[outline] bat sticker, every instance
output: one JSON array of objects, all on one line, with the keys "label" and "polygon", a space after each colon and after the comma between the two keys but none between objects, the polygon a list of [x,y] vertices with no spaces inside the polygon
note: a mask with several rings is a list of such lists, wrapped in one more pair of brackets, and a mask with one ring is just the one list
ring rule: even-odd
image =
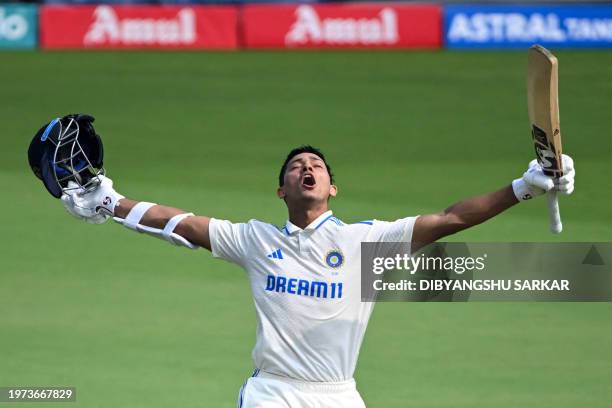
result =
[{"label": "bat sticker", "polygon": [[[532,127],[532,133],[536,155],[538,161],[542,167],[545,174],[555,177],[563,175],[557,160],[557,155],[554,148],[550,143],[546,135],[545,131],[534,125]],[[555,128],[555,133],[559,133],[559,130]]]}]

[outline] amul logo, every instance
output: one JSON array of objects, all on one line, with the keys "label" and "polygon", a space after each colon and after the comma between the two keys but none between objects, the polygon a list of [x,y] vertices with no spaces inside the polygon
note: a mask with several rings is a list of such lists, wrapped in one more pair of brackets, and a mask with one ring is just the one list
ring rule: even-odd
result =
[{"label": "amul logo", "polygon": [[355,45],[359,44],[368,45],[376,45],[395,44],[399,40],[397,12],[392,8],[385,7],[375,16],[371,18],[356,17],[352,18],[321,18],[314,7],[306,5],[300,5],[295,12],[296,20],[285,37],[285,43],[289,45],[304,44],[310,42],[314,44],[322,44]]},{"label": "amul logo", "polygon": [[5,9],[0,8],[0,39],[4,39],[13,41],[22,39],[26,35],[28,31],[28,23],[26,19],[21,15],[17,14],[13,14],[7,15]]},{"label": "amul logo", "polygon": [[94,10],[94,20],[84,38],[84,43],[88,45],[103,44],[117,44],[150,45],[154,44],[165,45],[186,45],[194,43],[196,39],[196,15],[193,9],[187,8],[180,9],[174,17],[168,18],[128,18],[119,16],[116,9],[109,6],[101,5]]}]

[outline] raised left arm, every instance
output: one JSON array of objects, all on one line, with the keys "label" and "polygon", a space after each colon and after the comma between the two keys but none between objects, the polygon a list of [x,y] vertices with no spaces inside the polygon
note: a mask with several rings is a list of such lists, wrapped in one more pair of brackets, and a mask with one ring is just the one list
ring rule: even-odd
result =
[{"label": "raised left arm", "polygon": [[417,218],[414,228],[412,240],[413,244],[413,250],[417,249],[441,238],[450,235],[479,224],[501,213],[519,202],[515,194],[511,185],[507,186],[494,192],[471,198],[458,202],[438,213],[423,215]]},{"label": "raised left arm", "polygon": [[512,184],[494,192],[467,199],[454,204],[441,212],[418,217],[414,225],[412,240],[413,250],[417,250],[422,247],[439,239],[479,224],[497,215],[521,201],[525,201],[551,190],[567,195],[573,193],[575,172],[573,161],[571,157],[563,154],[563,177],[555,179],[544,174],[540,165],[534,159],[529,165],[528,169],[521,178],[514,180]]}]

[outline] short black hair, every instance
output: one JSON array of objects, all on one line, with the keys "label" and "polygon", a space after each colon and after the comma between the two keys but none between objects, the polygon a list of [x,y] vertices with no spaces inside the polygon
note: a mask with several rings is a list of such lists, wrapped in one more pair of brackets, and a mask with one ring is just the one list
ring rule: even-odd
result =
[{"label": "short black hair", "polygon": [[324,155],[321,150],[310,145],[303,145],[298,147],[291,150],[287,156],[281,168],[279,176],[279,186],[284,186],[284,177],[287,167],[288,163],[296,156],[303,153],[311,153],[319,157],[325,164],[328,173],[330,178],[330,183],[333,184],[334,180],[333,174],[331,168],[327,162]]}]

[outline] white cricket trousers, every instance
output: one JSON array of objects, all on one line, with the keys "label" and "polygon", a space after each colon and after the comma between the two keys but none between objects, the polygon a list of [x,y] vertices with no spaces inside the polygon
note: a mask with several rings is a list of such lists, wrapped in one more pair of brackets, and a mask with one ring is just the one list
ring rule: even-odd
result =
[{"label": "white cricket trousers", "polygon": [[297,380],[268,373],[257,369],[249,379],[241,387],[238,399],[238,408],[365,408],[365,404],[357,390],[354,379],[341,382],[310,382]]}]

